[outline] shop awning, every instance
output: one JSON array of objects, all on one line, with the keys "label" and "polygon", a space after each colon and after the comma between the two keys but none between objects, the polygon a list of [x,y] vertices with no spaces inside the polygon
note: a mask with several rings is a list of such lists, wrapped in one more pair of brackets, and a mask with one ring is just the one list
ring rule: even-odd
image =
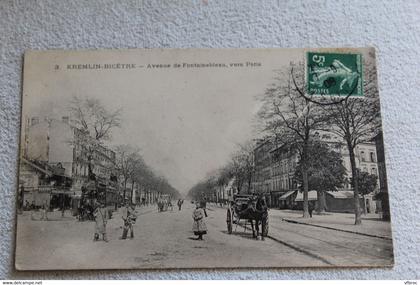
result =
[{"label": "shop awning", "polygon": [[348,191],[348,190],[346,191],[326,191],[326,193],[332,196],[337,199],[347,199],[355,197],[354,196],[354,192],[352,191]]},{"label": "shop awning", "polygon": [[21,159],[21,163],[22,162],[37,170],[42,173],[46,174],[47,176],[51,176],[52,174],[52,172],[35,164],[28,160],[22,157]]},{"label": "shop awning", "polygon": [[297,191],[295,190],[291,190],[293,191],[288,191],[279,198],[279,200],[285,200]]},{"label": "shop awning", "polygon": [[[313,190],[312,190],[308,192],[308,201],[312,201],[317,200],[317,191]],[[298,202],[303,201],[303,192],[299,191],[298,190],[297,195],[295,199],[295,202]]]}]

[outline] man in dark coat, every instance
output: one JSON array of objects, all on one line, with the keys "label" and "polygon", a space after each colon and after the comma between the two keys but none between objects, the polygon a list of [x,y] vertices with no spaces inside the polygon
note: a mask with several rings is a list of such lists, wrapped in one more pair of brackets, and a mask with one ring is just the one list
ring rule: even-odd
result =
[{"label": "man in dark coat", "polygon": [[308,209],[310,217],[311,218],[312,218],[312,214],[314,209],[315,209],[315,205],[313,201],[308,201]]},{"label": "man in dark coat", "polygon": [[128,231],[130,231],[130,238],[133,239],[134,237],[133,225],[135,224],[137,218],[137,214],[135,210],[135,205],[131,203],[130,205],[127,201],[125,209],[124,207],[122,218],[124,222],[123,233],[121,239],[126,239],[127,237]]},{"label": "man in dark coat", "polygon": [[177,203],[179,210],[180,211],[181,211],[182,205],[184,201],[181,199],[179,199]]}]

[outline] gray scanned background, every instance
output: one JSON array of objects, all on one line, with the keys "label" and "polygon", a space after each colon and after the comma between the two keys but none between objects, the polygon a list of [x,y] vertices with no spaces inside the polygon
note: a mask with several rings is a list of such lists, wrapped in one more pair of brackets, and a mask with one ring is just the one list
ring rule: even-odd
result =
[{"label": "gray scanned background", "polygon": [[[0,212],[0,279],[19,278],[45,279],[50,278],[78,278],[159,279],[226,278],[331,279],[358,278],[409,279],[420,278],[419,206],[420,164],[420,96],[419,91],[420,1],[346,1],[342,0],[320,1],[250,1],[197,0],[170,1],[50,0],[12,1],[0,0]],[[384,128],[396,263],[394,269],[285,270],[179,271],[106,271],[18,273],[13,271],[13,260],[15,225],[15,198],[18,140],[20,119],[22,56],[26,49],[166,48],[309,47],[337,47],[342,46],[373,46],[377,48],[379,71],[379,82]]]}]

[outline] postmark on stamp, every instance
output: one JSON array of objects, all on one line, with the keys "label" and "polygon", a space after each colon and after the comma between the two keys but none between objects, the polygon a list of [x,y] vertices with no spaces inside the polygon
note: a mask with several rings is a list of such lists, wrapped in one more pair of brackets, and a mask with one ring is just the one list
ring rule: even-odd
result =
[{"label": "postmark on stamp", "polygon": [[340,53],[318,52],[307,52],[307,90],[308,94],[313,95],[347,96],[363,96],[362,58],[361,54],[351,53]]}]

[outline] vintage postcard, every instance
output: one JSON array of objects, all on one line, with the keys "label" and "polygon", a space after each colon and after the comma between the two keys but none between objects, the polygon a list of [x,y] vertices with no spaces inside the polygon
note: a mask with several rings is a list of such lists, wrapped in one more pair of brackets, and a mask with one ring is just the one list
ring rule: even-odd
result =
[{"label": "vintage postcard", "polygon": [[15,264],[17,270],[146,269],[223,268],[389,267],[394,261],[375,52],[374,48],[326,49],[172,49],[72,51],[28,51],[24,58],[21,135],[17,197],[17,226]]}]

